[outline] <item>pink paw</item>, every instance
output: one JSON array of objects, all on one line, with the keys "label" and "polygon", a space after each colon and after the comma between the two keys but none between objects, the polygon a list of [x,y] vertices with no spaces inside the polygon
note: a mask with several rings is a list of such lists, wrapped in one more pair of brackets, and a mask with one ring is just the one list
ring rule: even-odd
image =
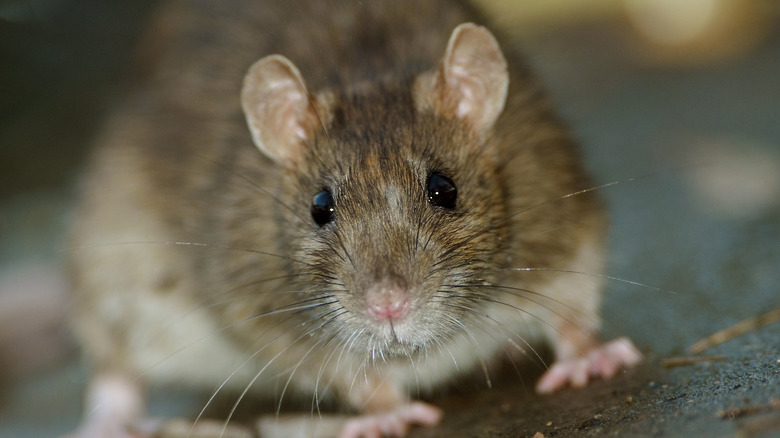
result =
[{"label": "pink paw", "polygon": [[588,352],[587,356],[568,359],[555,363],[541,378],[536,386],[536,392],[541,393],[550,393],[560,389],[568,384],[576,388],[584,387],[590,378],[612,378],[621,368],[634,366],[641,361],[642,355],[628,338],[620,338],[598,347]]},{"label": "pink paw", "polygon": [[154,434],[148,434],[138,430],[131,431],[126,427],[116,422],[106,421],[93,421],[84,425],[76,431],[61,438],[150,438]]},{"label": "pink paw", "polygon": [[412,424],[431,426],[438,424],[442,416],[441,410],[431,405],[420,402],[416,402],[396,408],[392,411],[358,416],[347,420],[341,432],[341,438],[379,438],[385,436],[403,436],[407,434],[409,429]]}]

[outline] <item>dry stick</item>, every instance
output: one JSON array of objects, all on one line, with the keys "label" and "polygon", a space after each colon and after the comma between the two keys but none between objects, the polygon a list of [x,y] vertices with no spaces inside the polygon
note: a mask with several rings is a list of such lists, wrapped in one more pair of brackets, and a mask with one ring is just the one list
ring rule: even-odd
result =
[{"label": "dry stick", "polygon": [[741,407],[736,407],[718,411],[717,416],[723,419],[729,419],[729,420],[745,416],[759,414],[780,409],[780,399],[771,399],[768,404],[760,405],[752,405]]},{"label": "dry stick", "polygon": [[747,332],[752,330],[756,330],[760,328],[771,324],[780,320],[780,307],[764,314],[754,317],[749,318],[723,330],[719,331],[696,342],[689,349],[690,354],[698,354],[711,347],[722,343],[742,335]]},{"label": "dry stick", "polygon": [[675,357],[663,359],[662,363],[664,367],[669,368],[685,366],[706,362],[715,362],[724,361],[728,358],[724,356],[694,356],[692,357]]}]

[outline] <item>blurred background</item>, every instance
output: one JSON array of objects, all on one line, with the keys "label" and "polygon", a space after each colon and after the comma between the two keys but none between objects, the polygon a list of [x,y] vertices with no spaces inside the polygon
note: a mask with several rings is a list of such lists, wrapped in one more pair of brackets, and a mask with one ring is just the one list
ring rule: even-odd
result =
[{"label": "blurred background", "polygon": [[[772,0],[478,0],[480,5],[529,57],[582,144],[589,166],[601,184],[620,182],[601,191],[609,202],[612,218],[610,275],[664,290],[611,281],[604,309],[608,335],[627,334],[652,357],[685,354],[686,348],[700,338],[743,319],[780,307],[780,31],[780,3]],[[72,429],[78,420],[85,374],[62,323],[67,300],[60,262],[67,249],[64,237],[79,172],[94,132],[127,78],[134,44],[156,2],[148,0],[109,2],[98,0],[0,0],[0,437],[53,437]],[[744,387],[752,404],[780,399],[777,376],[780,372],[780,323],[715,348],[715,352],[741,361],[734,373],[764,373],[764,384]],[[690,384],[693,373],[720,372],[715,367],[672,374],[669,381]],[[722,424],[725,437],[739,426]],[[675,436],[668,420],[664,436]]]}]

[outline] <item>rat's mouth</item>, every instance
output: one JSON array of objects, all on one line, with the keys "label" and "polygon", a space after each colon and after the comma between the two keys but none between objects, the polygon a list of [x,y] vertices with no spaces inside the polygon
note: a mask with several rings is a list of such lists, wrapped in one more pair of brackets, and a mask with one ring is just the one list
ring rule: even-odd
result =
[{"label": "rat's mouth", "polygon": [[368,350],[370,355],[375,358],[381,360],[387,358],[407,358],[419,352],[423,347],[422,345],[403,342],[396,340],[392,340],[387,342],[370,345]]},{"label": "rat's mouth", "polygon": [[417,352],[425,347],[430,341],[428,334],[430,331],[422,327],[410,318],[404,318],[403,320],[395,321],[387,321],[371,323],[370,332],[367,337],[368,350],[390,356],[402,356],[406,357]]}]

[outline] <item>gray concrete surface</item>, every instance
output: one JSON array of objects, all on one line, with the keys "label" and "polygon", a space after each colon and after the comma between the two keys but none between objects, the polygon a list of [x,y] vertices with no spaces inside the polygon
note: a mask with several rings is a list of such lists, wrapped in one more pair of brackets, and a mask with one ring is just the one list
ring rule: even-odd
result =
[{"label": "gray concrete surface", "polygon": [[[417,430],[413,436],[530,437],[538,431],[547,436],[780,437],[780,323],[753,331],[704,352],[725,360],[673,368],[663,366],[663,358],[684,355],[692,342],[743,319],[780,307],[780,34],[775,33],[756,49],[731,62],[701,67],[663,67],[638,64],[618,27],[595,26],[557,30],[522,42],[582,142],[590,166],[601,183],[620,182],[603,190],[612,214],[610,275],[653,287],[611,280],[604,311],[608,335],[629,335],[648,356],[646,364],[611,382],[598,382],[586,389],[540,398],[529,391],[534,372],[522,379],[510,373],[490,390],[479,384],[462,386],[436,400],[448,412],[444,424],[436,430]],[[126,59],[124,55],[145,7],[130,10],[99,6],[101,2],[85,2],[88,17],[58,9],[37,10],[20,21],[3,21],[0,26],[0,119],[0,271],[7,273],[29,264],[55,266],[62,253],[62,236],[72,197],[73,179],[90,132]],[[85,373],[73,354],[62,354],[63,359],[34,373],[15,372],[0,380],[0,438],[54,437],[73,428],[78,420]],[[196,411],[200,404],[190,396],[159,391],[153,395],[153,407],[159,414],[184,414]],[[43,5],[47,2],[19,2],[28,5]]]}]

